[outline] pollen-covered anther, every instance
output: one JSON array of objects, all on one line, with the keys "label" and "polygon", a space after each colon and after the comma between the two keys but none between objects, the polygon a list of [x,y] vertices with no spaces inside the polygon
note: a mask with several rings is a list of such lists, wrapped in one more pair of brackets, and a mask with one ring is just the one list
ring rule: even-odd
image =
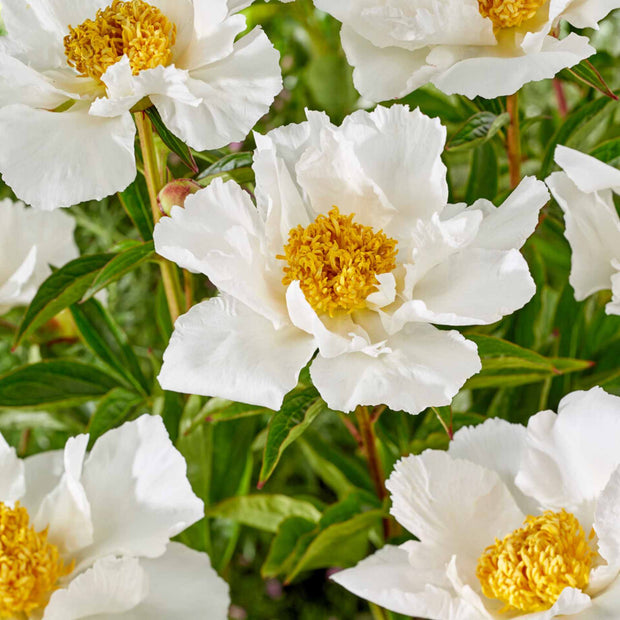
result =
[{"label": "pollen-covered anther", "polygon": [[58,581],[73,570],[73,564],[66,566],[60,556],[58,548],[47,541],[47,530],[38,532],[30,525],[28,511],[18,503],[12,508],[0,502],[0,618],[12,618],[30,613],[45,606],[54,590],[58,587]]},{"label": "pollen-covered anther", "polygon": [[536,13],[549,0],[478,0],[479,6],[479,10],[482,16],[490,18],[494,25],[495,29],[509,28],[519,26],[524,22],[532,18]]},{"label": "pollen-covered anther", "polygon": [[157,8],[141,0],[114,0],[111,5],[98,11],[94,20],[88,19],[76,27],[69,26],[69,33],[64,40],[65,53],[69,65],[75,68],[82,76],[94,78],[99,81],[108,68],[120,60],[123,55],[127,55],[134,76],[143,70],[170,64],[172,57],[172,49],[176,40],[176,26]]},{"label": "pollen-covered anther", "polygon": [[276,257],[287,262],[283,270],[285,275],[282,281],[286,285],[298,280],[307,300],[317,313],[326,313],[332,316],[340,312],[349,313],[365,307],[367,297],[377,290],[377,275],[390,272],[396,267],[397,241],[386,236],[382,230],[376,232],[370,227],[353,222],[354,214],[343,216],[335,206],[327,215],[319,215],[314,222],[305,228],[300,225],[290,231],[288,243],[284,248],[284,254]]},{"label": "pollen-covered anther", "polygon": [[559,512],[548,511],[537,517],[527,516],[524,526],[487,548],[478,561],[477,574],[484,595],[492,599],[497,599],[506,604],[502,611],[514,611],[529,613],[550,609],[566,587],[585,589],[589,582],[589,576],[595,554],[591,548],[581,525],[574,515],[563,510]]}]

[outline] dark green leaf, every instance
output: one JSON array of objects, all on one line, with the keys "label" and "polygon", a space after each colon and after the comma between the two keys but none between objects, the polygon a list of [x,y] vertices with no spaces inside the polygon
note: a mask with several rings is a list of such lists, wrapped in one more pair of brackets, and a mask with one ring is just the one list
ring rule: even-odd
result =
[{"label": "dark green leaf", "polygon": [[16,335],[14,346],[18,345],[24,337],[44,324],[66,308],[80,300],[97,276],[98,272],[107,265],[114,256],[110,254],[98,254],[94,255],[83,256],[68,263],[56,271],[42,284],[28,308]]},{"label": "dark green leaf", "polygon": [[145,241],[150,241],[153,237],[153,231],[154,225],[152,212],[150,206],[150,201],[146,184],[144,177],[138,175],[133,183],[125,190],[118,195],[125,210],[137,229],[141,237]]},{"label": "dark green leaf", "polygon": [[90,436],[89,443],[89,450],[99,437],[108,431],[117,427],[128,419],[139,405],[143,402],[142,398],[133,393],[122,388],[115,388],[104,397],[99,403],[90,421],[88,431]]},{"label": "dark green leaf", "polygon": [[273,539],[266,559],[261,568],[261,574],[265,579],[276,577],[281,574],[285,574],[292,569],[291,565],[294,558],[293,554],[301,537],[313,531],[316,527],[316,523],[302,517],[290,517],[281,523],[276,535]]},{"label": "dark green leaf", "polygon": [[476,200],[482,198],[492,200],[497,196],[499,175],[497,157],[492,143],[488,142],[480,145],[472,151],[472,163],[465,194],[465,200],[468,204],[472,204]]},{"label": "dark green leaf", "polygon": [[590,155],[612,166],[620,166],[620,138],[615,138],[602,143],[590,152]]},{"label": "dark green leaf", "polygon": [[242,168],[251,168],[253,160],[253,153],[249,152],[239,152],[226,155],[201,172],[197,179],[204,179],[213,176],[220,175],[224,173],[229,173]]},{"label": "dark green leaf", "polygon": [[179,138],[172,133],[165,125],[155,106],[147,108],[146,113],[163,142],[172,152],[176,154],[187,167],[195,173],[199,170],[189,147]]},{"label": "dark green leaf", "polygon": [[498,131],[510,122],[510,118],[508,114],[504,113],[498,116],[489,111],[484,111],[475,114],[466,121],[464,125],[459,128],[449,141],[446,147],[447,150],[454,150],[474,147],[489,140],[496,135]]},{"label": "dark green leaf", "polygon": [[0,408],[48,407],[58,405],[64,405],[93,400],[105,395],[112,389],[118,386],[118,381],[97,367],[79,362],[64,360],[54,360],[41,362],[14,370],[0,378]]},{"label": "dark green leaf", "polygon": [[595,89],[614,100],[619,99],[611,90],[603,78],[590,61],[586,59],[577,65],[565,70],[574,76],[580,81]]}]

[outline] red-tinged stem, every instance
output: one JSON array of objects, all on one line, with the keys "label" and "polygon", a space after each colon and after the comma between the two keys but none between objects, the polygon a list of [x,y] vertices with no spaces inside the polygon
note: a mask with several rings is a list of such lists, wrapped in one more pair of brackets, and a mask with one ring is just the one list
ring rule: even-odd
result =
[{"label": "red-tinged stem", "polygon": [[563,84],[561,80],[557,77],[553,79],[553,83],[557,101],[559,115],[563,118],[567,117],[568,111],[568,106],[565,93]]},{"label": "red-tinged stem", "polygon": [[507,111],[510,117],[510,123],[507,130],[507,152],[509,165],[510,181],[511,188],[515,188],[521,180],[521,146],[518,99],[518,92],[507,97]]}]

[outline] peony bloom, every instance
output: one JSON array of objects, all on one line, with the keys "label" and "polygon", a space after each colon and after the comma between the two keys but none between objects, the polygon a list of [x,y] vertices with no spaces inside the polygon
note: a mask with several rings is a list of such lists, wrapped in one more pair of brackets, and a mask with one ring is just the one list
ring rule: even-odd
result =
[{"label": "peony bloom", "polygon": [[278,409],[286,393],[296,386],[299,372],[319,350],[311,365],[312,380],[331,408],[349,412],[359,405],[387,404],[393,409],[417,413],[431,405],[447,405],[466,380],[481,369],[476,346],[455,330],[440,330],[433,325],[454,326],[492,324],[524,305],[534,295],[535,285],[519,249],[534,229],[548,193],[543,183],[527,177],[499,209],[484,199],[472,205],[448,205],[446,170],[441,158],[447,133],[440,123],[402,105],[352,114],[337,128],[322,113],[308,112],[308,121],[256,136],[258,147],[254,157],[257,206],[236,183],[217,180],[207,188],[187,198],[184,209],[177,207],[155,227],[156,252],[190,271],[207,275],[220,291],[220,296],[197,305],[177,321],[159,379],[165,389],[227,398]]},{"label": "peony bloom", "polygon": [[35,207],[48,210],[106,196],[126,188],[136,176],[134,149],[135,127],[129,110],[153,103],[169,129],[194,149],[218,148],[243,138],[267,110],[282,86],[278,54],[259,27],[243,37],[237,38],[247,25],[243,16],[235,13],[250,2],[218,0],[89,0],[58,2],[43,0],[2,0],[2,13],[9,35],[0,45],[0,172],[19,197]]},{"label": "peony bloom", "polygon": [[79,253],[73,237],[75,226],[74,220],[64,213],[44,213],[27,207],[22,203],[5,199],[0,201],[0,315],[6,312],[13,307],[28,305],[32,300],[39,286],[51,273],[50,265],[61,267],[67,262],[78,257]]},{"label": "peony bloom", "polygon": [[620,399],[596,388],[586,392],[573,392],[561,401],[558,414],[543,410],[530,419],[527,428],[492,418],[482,425],[457,432],[448,452],[431,450],[399,460],[387,483],[392,497],[392,515],[419,540],[385,547],[353,568],[336,574],[333,579],[355,594],[402,614],[436,620],[484,620],[512,618],[547,620],[558,617],[585,620],[617,620],[620,607],[620,451]]},{"label": "peony bloom", "polygon": [[564,146],[558,146],[555,153],[555,161],[565,171],[552,173],[545,181],[564,213],[566,224],[566,235],[572,250],[572,262],[570,280],[576,299],[580,301],[597,291],[612,289],[613,299],[606,307],[606,313],[620,315],[620,220],[614,202],[613,193],[620,194],[620,171],[590,156]]},{"label": "peony bloom", "polygon": [[169,540],[204,515],[202,502],[195,496],[186,477],[186,463],[169,440],[161,418],[146,415],[105,434],[97,440],[91,452],[87,454],[88,434],[69,439],[64,451],[43,453],[21,461],[0,435],[0,617],[46,620],[78,620],[84,618],[143,620],[168,620],[172,618],[225,620],[229,603],[228,587],[211,567],[207,556]]},{"label": "peony bloom", "polygon": [[550,78],[563,69],[574,65],[596,52],[586,37],[572,33],[561,41],[551,36],[561,20],[566,20],[576,27],[593,27],[613,9],[620,7],[620,0],[314,0],[316,6],[342,22],[341,38],[348,60],[354,68],[354,81],[359,92],[368,99],[378,101],[401,97],[430,82],[446,93],[491,98],[515,93],[527,82]]}]

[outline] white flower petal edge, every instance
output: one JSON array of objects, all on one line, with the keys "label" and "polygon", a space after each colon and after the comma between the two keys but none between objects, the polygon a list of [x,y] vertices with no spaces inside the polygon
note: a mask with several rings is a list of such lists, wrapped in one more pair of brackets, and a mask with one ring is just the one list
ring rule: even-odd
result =
[{"label": "white flower petal edge", "polygon": [[5,439],[0,434],[0,497],[3,501],[12,505],[24,495],[25,489],[24,464],[17,456],[15,449],[9,446]]},{"label": "white flower petal edge", "polygon": [[0,314],[15,306],[28,305],[33,298],[38,288],[51,273],[49,265],[61,267],[67,262],[79,256],[79,252],[74,240],[75,220],[63,212],[45,213],[27,207],[22,203],[5,199],[0,201]]},{"label": "white flower petal edge", "polygon": [[547,511],[567,510],[577,516],[586,534],[593,526],[597,537],[590,542],[599,555],[591,566],[588,584],[584,591],[567,586],[549,609],[530,613],[512,611],[509,617],[536,620],[570,617],[581,620],[610,620],[617,617],[620,599],[620,457],[613,446],[617,445],[620,425],[620,398],[607,394],[599,387],[586,392],[574,392],[563,399],[557,414],[549,411],[540,412],[530,419],[527,429],[501,420],[488,420],[480,426],[458,430],[448,452],[427,451],[418,456],[408,456],[398,462],[386,485],[392,496],[392,515],[420,540],[395,547],[387,546],[352,568],[335,574],[332,579],[358,595],[399,613],[437,620],[501,620],[503,602],[487,598],[482,592],[475,569],[479,558],[488,546],[521,527],[524,515],[538,516]]},{"label": "white flower petal edge", "polygon": [[[563,146],[557,146],[555,160],[565,171],[552,173],[545,181],[564,213],[566,225],[565,235],[569,242],[572,252],[570,282],[575,292],[576,299],[580,301],[599,290],[612,289],[618,290],[617,283],[620,270],[620,220],[613,201],[612,192],[620,193],[620,171],[590,156]],[[619,314],[616,293],[616,297],[607,307],[607,314]]]},{"label": "white flower petal edge", "polygon": [[[0,172],[19,197],[37,208],[49,210],[103,197],[125,189],[136,176],[134,149],[135,128],[130,111],[138,101],[147,98],[156,106],[169,129],[195,149],[217,148],[244,138],[253,126],[267,111],[282,87],[279,54],[259,27],[237,39],[245,28],[245,17],[234,13],[250,3],[236,1],[228,5],[226,0],[150,0],[177,27],[176,40],[167,63],[132,74],[126,55],[107,68],[100,80],[81,76],[68,63],[62,42],[70,26],[76,27],[86,19],[95,19],[96,12],[111,3],[103,1],[73,3],[70,8],[59,3],[34,3],[26,12],[19,0],[8,0],[3,4],[8,32],[0,45],[0,111]],[[36,175],[29,174],[33,166],[40,172]]]},{"label": "white flower petal edge", "polygon": [[518,26],[498,29],[495,33],[492,19],[482,16],[477,0],[447,0],[431,3],[420,0],[392,0],[388,5],[377,0],[360,3],[337,0],[315,0],[315,5],[342,22],[342,43],[349,62],[354,68],[354,82],[360,93],[374,102],[401,97],[430,82],[448,94],[460,94],[470,97],[481,96],[489,98],[513,94],[528,82],[550,78],[563,68],[570,67],[595,53],[587,38],[572,33],[562,41],[549,34],[564,18],[594,25],[611,10],[620,6],[619,0],[609,0],[603,5],[599,1],[568,0],[547,3],[539,9],[535,16]]}]

